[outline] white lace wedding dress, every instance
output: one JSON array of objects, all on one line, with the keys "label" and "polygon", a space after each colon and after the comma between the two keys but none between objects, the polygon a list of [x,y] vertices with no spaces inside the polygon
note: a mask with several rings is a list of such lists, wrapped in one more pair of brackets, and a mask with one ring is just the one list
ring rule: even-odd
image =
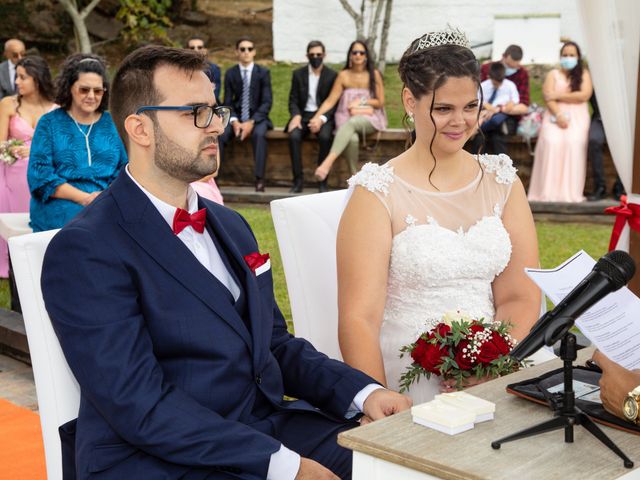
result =
[{"label": "white lace wedding dress", "polygon": [[[511,244],[509,236],[501,221],[501,214],[517,175],[510,158],[505,155],[480,155],[479,160],[482,170],[470,184],[456,191],[443,193],[420,190],[395,175],[392,166],[368,163],[349,180],[350,187],[361,186],[372,192],[385,206],[391,218],[393,236],[385,310],[380,337],[380,344],[389,388],[398,390],[400,376],[411,362],[410,357],[400,358],[400,348],[415,341],[421,333],[431,329],[447,311],[460,310],[475,318],[493,319],[495,313],[491,286],[494,279],[507,266],[511,253]],[[409,393],[415,404],[430,400],[438,391],[439,378],[432,376],[430,380],[422,379],[411,387]]]}]

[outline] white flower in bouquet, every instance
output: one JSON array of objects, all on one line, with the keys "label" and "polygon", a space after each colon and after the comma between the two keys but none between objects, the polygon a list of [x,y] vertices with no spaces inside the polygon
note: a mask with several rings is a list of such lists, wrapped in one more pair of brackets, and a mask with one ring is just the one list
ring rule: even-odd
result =
[{"label": "white flower in bouquet", "polygon": [[12,139],[0,142],[0,161],[6,164],[11,165],[17,161],[19,157],[11,151],[14,147],[22,146],[25,143],[21,140]]}]

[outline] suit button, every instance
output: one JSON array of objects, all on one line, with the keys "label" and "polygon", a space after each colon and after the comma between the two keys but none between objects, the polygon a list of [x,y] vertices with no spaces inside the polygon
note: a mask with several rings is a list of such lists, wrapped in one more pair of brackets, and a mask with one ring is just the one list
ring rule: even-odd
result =
[{"label": "suit button", "polygon": [[261,384],[262,380],[262,378],[260,374],[258,374],[255,376],[255,380],[257,384]]}]

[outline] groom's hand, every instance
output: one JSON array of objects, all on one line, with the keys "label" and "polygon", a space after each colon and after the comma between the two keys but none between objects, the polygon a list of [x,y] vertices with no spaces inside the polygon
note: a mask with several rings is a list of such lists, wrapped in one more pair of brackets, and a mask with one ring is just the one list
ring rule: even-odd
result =
[{"label": "groom's hand", "polygon": [[325,480],[341,480],[333,472],[317,462],[308,458],[301,457],[300,466],[297,474],[294,480],[310,480],[314,479]]},{"label": "groom's hand", "polygon": [[381,388],[374,391],[368,396],[363,405],[363,413],[368,417],[374,421],[394,414],[410,408],[412,404],[411,398],[390,390]]}]

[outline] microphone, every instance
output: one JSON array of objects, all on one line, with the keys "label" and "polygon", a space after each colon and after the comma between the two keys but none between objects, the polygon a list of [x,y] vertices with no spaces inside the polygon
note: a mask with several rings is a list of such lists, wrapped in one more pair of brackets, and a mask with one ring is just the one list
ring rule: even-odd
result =
[{"label": "microphone", "polygon": [[600,258],[589,274],[552,310],[544,314],[534,325],[527,336],[511,351],[510,356],[519,362],[534,353],[544,345],[551,346],[561,338],[571,327],[579,316],[611,292],[616,291],[628,283],[635,273],[635,263],[631,256],[622,250],[614,250]]}]

